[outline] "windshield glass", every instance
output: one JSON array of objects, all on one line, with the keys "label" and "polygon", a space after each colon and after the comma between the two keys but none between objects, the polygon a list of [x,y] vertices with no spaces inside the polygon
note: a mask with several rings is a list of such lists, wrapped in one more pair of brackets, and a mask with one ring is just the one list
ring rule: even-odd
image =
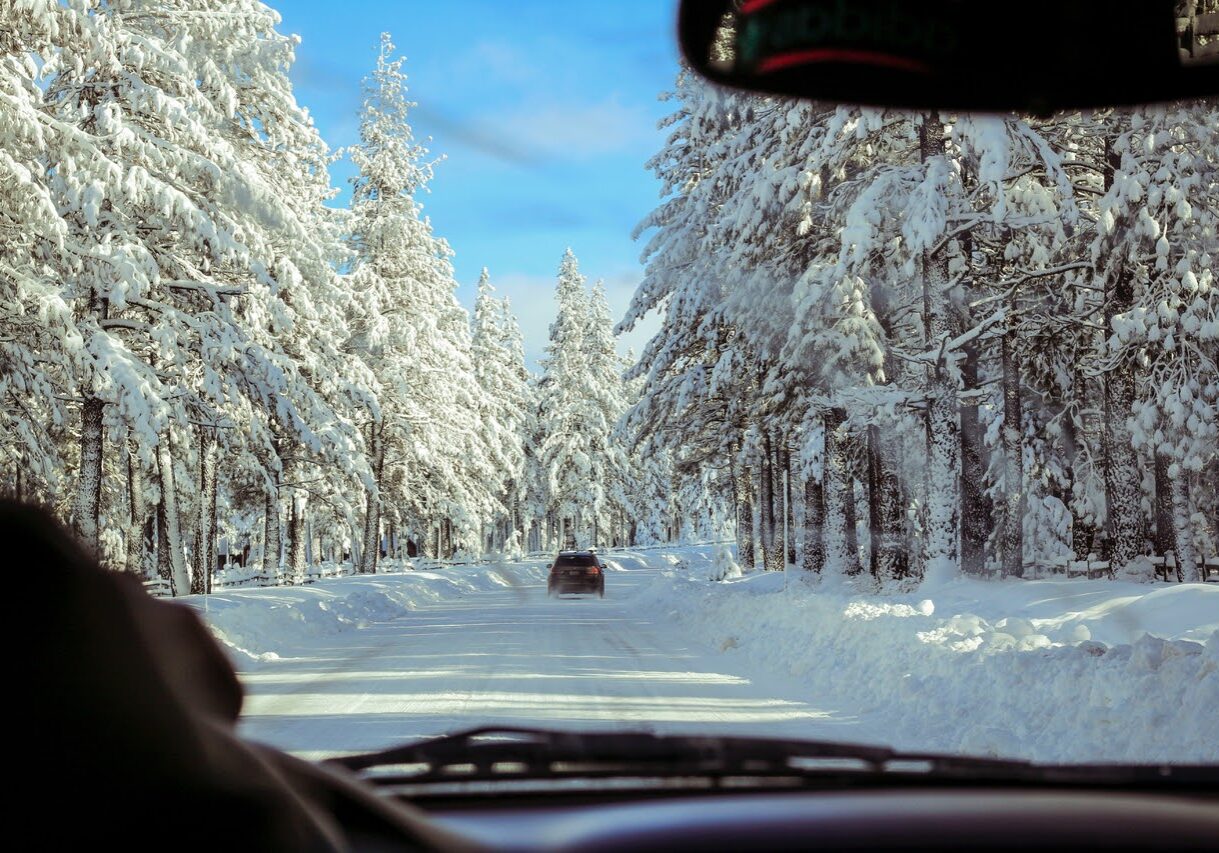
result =
[{"label": "windshield glass", "polygon": [[[863,109],[719,89],[681,66],[673,31],[677,4],[463,1],[428,4],[306,0],[29,0],[0,6],[0,489],[51,509],[112,570],[198,609],[241,672],[244,734],[308,758],[357,753],[488,724],[804,738],[1046,762],[1219,763],[1219,186],[1219,111],[1207,101],[1029,117]],[[1181,4],[1197,50],[1213,47],[1219,0]]]}]

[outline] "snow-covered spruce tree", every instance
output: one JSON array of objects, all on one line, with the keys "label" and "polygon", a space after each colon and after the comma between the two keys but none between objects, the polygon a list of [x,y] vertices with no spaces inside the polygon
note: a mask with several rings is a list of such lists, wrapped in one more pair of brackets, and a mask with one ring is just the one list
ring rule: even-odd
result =
[{"label": "snow-covered spruce tree", "polygon": [[554,544],[548,517],[549,494],[546,473],[543,463],[542,446],[545,436],[542,430],[540,402],[546,384],[542,376],[533,374],[527,387],[527,407],[525,411],[523,447],[524,453],[524,466],[521,510],[521,528],[524,538],[524,550],[529,551],[549,551]]},{"label": "snow-covered spruce tree", "polygon": [[587,363],[586,367],[588,451],[592,479],[593,501],[590,509],[592,529],[589,542],[598,547],[618,544],[620,526],[629,509],[626,503],[626,483],[629,476],[629,460],[618,428],[626,410],[625,366],[617,353],[611,314],[603,283],[596,282],[589,298],[584,341]]},{"label": "snow-covered spruce tree", "polygon": [[97,45],[87,19],[76,10],[50,0],[20,3],[0,1],[0,125],[0,436],[0,490],[18,499],[57,504],[63,489],[66,460],[60,455],[58,438],[71,416],[67,401],[78,394],[75,380],[85,353],[70,304],[64,298],[61,276],[76,264],[75,248],[50,192],[46,175],[47,164],[68,156],[89,159],[97,155],[91,139],[67,122],[58,121],[43,108],[39,66],[60,51],[80,51],[84,58],[105,46]]},{"label": "snow-covered spruce tree", "polygon": [[[46,63],[47,101],[56,118],[95,138],[99,156],[56,161],[49,186],[82,250],[70,282],[89,358],[82,380],[84,391],[75,520],[85,537],[96,542],[102,503],[102,433],[108,423],[135,443],[137,459],[169,482],[173,424],[214,431],[225,413],[242,398],[271,414],[293,434],[319,446],[323,443],[305,415],[318,399],[271,331],[283,319],[292,277],[277,256],[285,245],[306,245],[307,225],[287,234],[294,198],[273,180],[278,169],[256,163],[255,149],[209,56],[230,56],[221,42],[170,38],[200,21],[189,9],[129,2],[86,7],[89,27],[109,49],[83,64],[60,52]],[[208,523],[201,513],[193,523],[176,517],[175,489],[161,488],[158,513],[163,519],[158,545],[178,592],[185,592],[187,576],[178,537]],[[227,69],[233,87],[257,73],[253,59],[247,67]],[[286,70],[274,55],[260,60],[286,84]],[[270,132],[263,145],[289,156],[285,142]],[[185,431],[177,440],[180,454],[192,455],[193,437]],[[273,124],[270,110],[250,124]],[[315,424],[334,422],[328,414],[315,413]],[[197,591],[207,574],[194,572]],[[214,541],[210,529],[199,543]]]},{"label": "snow-covered spruce tree", "polygon": [[[747,403],[750,422],[735,423],[725,454],[733,461],[739,548],[746,563],[752,562],[755,537],[767,568],[780,568],[784,472],[788,470],[816,388],[807,381],[806,363],[786,361],[781,357],[788,334],[796,327],[793,292],[801,275],[820,254],[836,252],[829,229],[812,229],[812,209],[824,181],[817,165],[825,108],[782,99],[720,93],[705,86],[681,86],[677,89],[690,114],[675,116],[675,128],[688,131],[670,139],[670,149],[654,162],[668,168],[670,176],[695,176],[674,197],[673,210],[682,217],[708,273],[664,265],[657,272],[682,275],[701,285],[696,308],[675,319],[688,336],[730,329],[735,337],[731,344],[707,342],[707,357],[719,360],[715,368],[718,387],[734,390]],[[660,233],[681,234],[682,229],[670,220]],[[821,548],[820,536],[807,538],[809,546]],[[731,51],[726,37],[717,49]],[[704,467],[716,457],[702,458]]]},{"label": "snow-covered spruce tree", "polygon": [[616,351],[609,306],[601,283],[588,290],[574,254],[568,249],[561,263],[556,294],[558,314],[550,330],[550,341],[537,389],[537,419],[532,442],[539,518],[543,521],[544,541],[602,547],[626,543],[630,538],[629,521],[634,511],[634,474],[627,447],[629,432],[621,421],[627,405],[627,388],[623,376],[626,365]]},{"label": "snow-covered spruce tree", "polygon": [[588,339],[590,307],[588,290],[575,255],[569,248],[561,261],[556,288],[557,315],[550,328],[538,394],[538,426],[541,439],[538,450],[546,497],[546,526],[553,529],[560,547],[590,546],[599,485],[594,482],[593,458],[600,426],[605,420],[591,400],[590,348]]},{"label": "snow-covered spruce tree", "polygon": [[1132,112],[1108,143],[1108,192],[1101,202],[1101,222],[1094,249],[1106,290],[1110,335],[1106,349],[1106,401],[1109,405],[1110,487],[1114,569],[1128,575],[1149,578],[1148,564],[1136,559],[1144,553],[1142,539],[1133,540],[1147,515],[1137,471],[1118,470],[1116,466],[1131,452],[1141,451],[1155,466],[1160,549],[1173,551],[1181,578],[1201,581],[1200,556],[1215,549],[1206,521],[1203,472],[1219,452],[1219,380],[1219,296],[1216,292],[1214,259],[1219,251],[1219,130],[1211,106],[1179,104]]},{"label": "snow-covered spruce tree", "polygon": [[[716,232],[721,248],[720,265],[742,273],[726,292],[717,316],[737,330],[757,365],[758,398],[755,412],[766,428],[757,434],[755,461],[758,472],[757,505],[760,522],[761,549],[768,570],[781,568],[784,497],[782,476],[789,468],[794,433],[801,428],[818,387],[803,363],[784,360],[784,347],[797,324],[795,293],[801,282],[801,274],[829,249],[826,232],[811,228],[811,210],[821,187],[814,154],[823,131],[822,108],[781,99],[754,99],[741,103],[741,118],[728,142],[715,184],[728,194],[728,202],[720,207]],[[820,548],[820,540],[808,544]]]},{"label": "snow-covered spruce tree", "polygon": [[[861,163],[859,173],[841,189],[851,201],[844,218],[842,267],[887,292],[872,299],[886,371],[895,369],[894,355],[914,368],[897,381],[911,390],[905,402],[925,408],[926,474],[907,473],[912,480],[926,482],[925,549],[931,580],[952,576],[959,564],[965,491],[961,484],[981,480],[982,470],[970,470],[961,433],[975,387],[980,346],[1016,321],[1016,306],[991,298],[978,300],[976,294],[1004,293],[1008,303],[1026,282],[1066,271],[1054,263],[1056,249],[1065,239],[1061,223],[1075,217],[1070,183],[1048,141],[1017,119],[959,119],[945,125],[937,114],[910,117],[847,112],[836,119],[843,130],[826,135],[843,153],[832,156],[849,164],[853,156],[843,141],[870,124],[885,142],[864,150],[887,152],[879,162]],[[1011,428],[1004,458],[1011,461],[1008,553],[1012,574],[1022,567],[1021,530],[1025,490],[1018,374],[1009,356]],[[892,343],[914,336],[923,338],[924,352],[917,354]],[[917,318],[918,328],[908,328],[909,320]]]},{"label": "snow-covered spruce tree", "polygon": [[661,97],[676,102],[676,111],[661,123],[671,131],[664,147],[647,165],[661,179],[663,203],[636,228],[636,237],[651,232],[644,250],[645,275],[618,330],[627,331],[652,311],[662,312],[661,330],[649,341],[628,376],[645,380],[637,402],[629,412],[628,427],[638,453],[664,447],[671,449],[676,467],[709,466],[731,469],[737,503],[737,534],[741,564],[750,569],[754,563],[754,500],[760,473],[751,454],[741,453],[741,437],[756,416],[756,395],[760,377],[749,341],[722,314],[721,307],[741,273],[721,263],[723,247],[714,224],[721,206],[731,203],[732,187],[718,181],[723,161],[732,151],[728,143],[743,120],[741,109],[748,99],[709,86],[687,69],[678,75],[675,92]]},{"label": "snow-covered spruce tree", "polygon": [[[1214,113],[1145,120],[1129,132],[1114,133],[1130,120],[1101,113],[1043,121],[935,116],[843,108],[829,113],[772,99],[709,94],[679,80],[680,105],[666,149],[650,164],[665,183],[665,202],[641,227],[655,229],[645,255],[648,270],[624,326],[653,308],[664,311],[664,332],[651,342],[633,375],[648,378],[630,422],[638,441],[658,432],[685,463],[708,464],[719,439],[749,475],[735,477],[739,520],[756,519],[766,552],[774,543],[776,480],[790,448],[805,448],[806,474],[833,473],[830,492],[819,475],[806,479],[805,543],[828,540],[836,553],[831,568],[865,556],[878,579],[921,573],[929,561],[932,580],[995,568],[1012,577],[1101,550],[1104,529],[1141,533],[1154,500],[1159,551],[1180,550],[1188,567],[1215,534],[1206,510],[1214,505],[1212,430],[1211,280],[1200,271],[1212,258],[1213,167],[1186,152],[1214,148],[1198,131]],[[1116,229],[1105,210],[1127,204],[1115,194],[1114,144],[1143,172],[1140,186],[1159,185],[1152,215],[1132,208]],[[1102,332],[1142,313],[1159,317],[1152,348],[1139,329],[1115,345]],[[1124,522],[1115,516],[1114,489],[1128,480],[1137,499]],[[765,432],[724,415],[737,399],[766,423]],[[752,552],[751,523],[737,524],[743,563]],[[1145,399],[1114,406],[1123,388],[1145,389]],[[821,568],[825,553],[806,547],[810,568]],[[707,393],[713,383],[733,391],[726,402]],[[1153,194],[1125,184],[1126,199]],[[841,425],[823,440],[824,417]],[[1115,408],[1128,413],[1119,424],[1104,415]],[[1188,455],[1192,469],[1171,464]],[[901,567],[899,551],[916,559]]]},{"label": "snow-covered spruce tree", "polygon": [[431,453],[433,486],[423,493],[422,507],[434,507],[436,515],[451,531],[452,551],[471,556],[481,555],[480,532],[499,507],[495,485],[500,474],[489,462],[490,454],[480,424],[479,392],[474,376],[470,350],[470,315],[456,299],[457,282],[446,256],[443,276],[437,279],[429,290],[432,316],[436,318],[436,333],[429,343],[434,354],[429,369],[433,394],[431,422],[439,425],[434,434],[435,448]]},{"label": "snow-covered spruce tree", "polygon": [[[62,271],[88,356],[81,374],[82,401],[74,522],[83,539],[97,546],[102,508],[103,438],[107,413],[126,425],[150,466],[155,455],[165,478],[169,478],[168,436],[171,419],[188,419],[188,406],[199,398],[177,393],[192,340],[232,346],[239,333],[217,313],[202,318],[176,304],[179,294],[196,288],[219,297],[224,285],[208,279],[211,267],[240,269],[249,259],[249,249],[233,236],[236,228],[213,201],[234,187],[225,181],[225,166],[235,169],[237,160],[204,123],[209,116],[183,58],[158,42],[126,30],[115,9],[89,9],[88,23],[98,43],[108,45],[82,62],[62,52],[47,59],[47,104],[58,120],[95,139],[96,157],[65,157],[48,164],[50,189],[79,253],[70,269]],[[162,528],[161,549],[176,592],[185,592],[188,582],[178,541],[166,540],[178,533],[176,517]],[[200,359],[212,388],[224,385],[210,362]],[[174,489],[162,488],[162,505],[174,499]]]},{"label": "snow-covered spruce tree", "polygon": [[[1150,567],[1137,560],[1144,553],[1146,517],[1142,509],[1143,494],[1137,456],[1129,426],[1134,402],[1137,375],[1131,352],[1122,352],[1107,365],[1102,383],[1104,394],[1104,468],[1110,563],[1115,572],[1150,578]],[[1130,145],[1130,116],[1115,113],[1106,130],[1103,168],[1106,194],[1101,203],[1102,212],[1092,252],[1100,284],[1105,294],[1104,327],[1113,327],[1114,321],[1134,308],[1134,273],[1130,262],[1140,240],[1131,238],[1137,225],[1159,237],[1159,226],[1141,208],[1143,184],[1124,166],[1137,168],[1133,162],[1125,161],[1123,149]]]},{"label": "snow-covered spruce tree", "polygon": [[524,554],[529,525],[526,519],[527,490],[529,485],[529,440],[536,417],[530,371],[526,366],[523,337],[518,319],[514,313],[509,299],[506,295],[499,303],[500,315],[498,327],[501,345],[507,353],[511,372],[506,378],[516,407],[511,416],[515,419],[518,438],[519,456],[506,482],[505,495],[507,512],[504,531],[504,553],[510,559],[518,559]]},{"label": "snow-covered spruce tree", "polygon": [[524,442],[527,395],[527,376],[519,328],[506,302],[495,298],[488,271],[484,268],[479,282],[473,321],[471,350],[475,377],[479,387],[482,411],[480,421],[484,433],[483,440],[489,451],[489,464],[497,472],[499,488],[495,495],[499,505],[490,521],[492,527],[484,535],[483,547],[496,551],[520,551],[519,541],[509,546],[509,540],[516,527],[524,465]]},{"label": "snow-covered spruce tree", "polygon": [[[990,486],[997,511],[996,532],[989,544],[1003,575],[1020,577],[1029,563],[1043,565],[1070,552],[1070,529],[1065,502],[1053,491],[1065,488],[1064,455],[1046,432],[1046,401],[1036,395],[1027,369],[1045,353],[1033,343],[1039,337],[1056,338],[1068,300],[1060,294],[1072,293],[1071,282],[1089,266],[1074,259],[1071,237],[1080,224],[1075,188],[1052,138],[1016,118],[960,117],[950,130],[961,179],[965,220],[958,226],[960,253],[951,270],[961,286],[959,311],[963,327],[962,392],[963,511],[967,506],[968,484],[964,456],[973,451],[989,412],[1002,412],[1002,423],[989,422],[997,431]],[[1057,385],[1060,376],[1043,376],[1041,381]],[[962,539],[971,532],[963,516]],[[988,399],[988,406],[966,406],[971,404]],[[983,384],[983,378],[996,380],[994,385]]]},{"label": "snow-covered spruce tree", "polygon": [[[278,440],[274,445],[287,455],[275,467],[289,485],[288,568],[296,578],[302,574],[308,495],[341,502],[368,473],[358,435],[344,415],[354,402],[367,399],[369,379],[352,370],[340,351],[346,294],[333,265],[340,239],[337,219],[323,204],[332,194],[328,172],[329,152],[305,110],[297,104],[289,77],[297,39],[278,33],[279,15],[258,0],[215,0],[211,3],[158,3],[139,9],[141,23],[153,32],[190,34],[183,53],[198,72],[201,90],[229,117],[223,128],[239,157],[279,204],[265,222],[267,255],[261,260],[273,283],[270,301],[245,300],[238,303],[238,315],[251,334],[279,358],[278,367],[294,379],[290,386],[295,406],[308,427],[306,432],[272,417],[268,426]],[[207,494],[202,504],[214,504],[215,494]],[[211,530],[202,540],[215,540]]]},{"label": "snow-covered spruce tree", "polygon": [[495,513],[497,475],[490,465],[480,421],[479,392],[470,357],[470,320],[454,296],[456,287],[447,243],[435,236],[415,196],[425,190],[432,171],[425,149],[416,143],[407,118],[410,109],[402,58],[395,58],[391,39],[384,35],[376,69],[366,84],[367,95],[361,116],[361,142],[349,152],[360,172],[354,182],[350,228],[356,262],[350,279],[354,297],[348,351],[362,359],[376,378],[380,405],[368,407],[364,423],[375,480],[367,491],[360,571],[375,572],[382,539],[382,516],[389,512],[396,529],[419,540],[439,537],[445,556],[457,547],[478,550],[481,524]]},{"label": "snow-covered spruce tree", "polygon": [[646,545],[663,544],[666,540],[667,526],[674,513],[673,499],[675,493],[674,484],[675,478],[670,451],[664,445],[640,454],[636,471],[633,520],[636,527],[632,544]]},{"label": "snow-covered spruce tree", "polygon": [[[863,539],[869,570],[879,579],[903,577],[912,569],[907,557],[913,546],[904,528],[909,489],[903,481],[901,468],[910,420],[906,408],[914,403],[890,346],[892,338],[915,333],[899,329],[901,317],[909,317],[908,270],[890,279],[904,208],[903,182],[895,174],[915,161],[915,139],[909,117],[877,111],[825,110],[798,104],[787,109],[774,132],[789,141],[774,151],[775,172],[760,181],[768,188],[757,194],[762,211],[751,216],[770,232],[754,252],[768,273],[754,280],[781,293],[790,304],[790,322],[769,332],[777,353],[765,387],[765,399],[776,401],[792,432],[804,482],[804,567],[831,576],[859,572]],[[768,322],[764,316],[738,313],[742,326]],[[868,513],[858,512],[856,483],[862,488]],[[766,245],[779,247],[767,258]]]},{"label": "snow-covered spruce tree", "polygon": [[[844,364],[859,383],[878,366],[877,347],[867,343],[874,320],[861,280],[828,274],[835,268],[840,244],[825,197],[832,178],[825,156],[830,114],[822,106],[761,98],[750,105],[724,167],[726,183],[738,188],[722,211],[726,267],[752,271],[731,291],[722,312],[758,352],[763,369],[759,411],[772,427],[760,439],[764,447],[759,505],[765,551],[772,566],[783,551],[775,530],[782,527],[782,472],[789,469],[793,446],[799,459],[808,429],[833,439],[821,445],[830,456],[804,457],[815,464],[798,466],[805,482],[801,501],[809,503],[802,514],[814,522],[801,538],[806,552],[800,563],[819,572],[827,565],[831,573],[858,573],[859,556],[855,547],[854,483],[858,473],[850,458],[856,455],[860,425],[848,425],[848,413],[830,393],[844,384],[840,373]],[[824,418],[834,420],[835,428],[826,433]],[[821,481],[828,474],[834,482],[827,489]]]}]

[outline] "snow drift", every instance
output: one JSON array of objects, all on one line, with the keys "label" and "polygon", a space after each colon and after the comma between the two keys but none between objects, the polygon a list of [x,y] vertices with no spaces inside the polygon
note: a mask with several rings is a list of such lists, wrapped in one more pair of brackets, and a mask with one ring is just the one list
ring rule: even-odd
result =
[{"label": "snow drift", "polygon": [[682,551],[691,570],[666,569],[640,597],[640,606],[678,623],[696,639],[729,655],[745,657],[743,668],[772,670],[795,678],[819,701],[857,710],[863,731],[881,732],[885,742],[898,748],[1013,757],[1046,762],[1219,762],[1219,741],[1214,732],[1214,710],[1219,707],[1219,585],[1154,585],[1087,580],[994,582],[961,579],[941,587],[932,598],[919,594],[880,596],[844,589],[820,592],[791,576],[785,586],[783,574],[755,574],[719,584],[704,579],[716,556],[708,549]]},{"label": "snow drift", "polygon": [[181,599],[201,612],[219,641],[228,649],[241,668],[295,654],[299,647],[315,639],[406,616],[417,607],[446,599],[457,598],[476,591],[545,581],[545,569],[539,564],[515,564],[509,567],[493,565],[444,570],[439,572],[421,571],[330,579],[306,586],[244,590]]}]

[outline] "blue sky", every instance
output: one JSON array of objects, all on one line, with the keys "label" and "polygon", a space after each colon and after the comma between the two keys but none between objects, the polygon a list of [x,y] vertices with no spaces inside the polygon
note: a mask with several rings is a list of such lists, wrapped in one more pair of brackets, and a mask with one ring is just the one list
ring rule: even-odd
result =
[{"label": "blue sky", "polygon": [[[659,183],[643,166],[664,141],[655,124],[669,110],[656,96],[671,87],[678,67],[674,35],[675,0],[619,0],[613,3],[589,3],[578,0],[440,0],[268,0],[284,16],[283,30],[301,35],[294,77],[298,100],[309,108],[326,140],[335,148],[356,143],[362,78],[372,69],[381,32],[388,31],[406,60],[412,99],[419,104],[411,124],[435,156],[444,156],[424,204],[436,230],[453,246],[462,302],[470,306],[480,269],[489,266],[495,286],[511,297],[525,333],[529,359],[540,356],[553,310],[554,279],[564,248],[573,247],[589,280],[605,279],[614,311],[623,312],[640,277],[640,245],[629,238],[633,228],[658,202]],[[351,168],[345,162],[335,166],[334,182],[346,190]],[[648,325],[620,343],[640,349],[652,324]]]}]

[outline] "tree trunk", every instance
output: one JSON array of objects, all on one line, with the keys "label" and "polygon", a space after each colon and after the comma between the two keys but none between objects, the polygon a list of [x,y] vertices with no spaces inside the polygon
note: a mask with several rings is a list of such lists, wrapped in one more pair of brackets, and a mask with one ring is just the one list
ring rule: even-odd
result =
[{"label": "tree trunk", "polygon": [[[1209,496],[1209,509],[1206,513],[1210,520],[1211,543],[1219,549],[1219,456],[1215,456],[1204,469],[1201,476],[1202,487],[1201,494]],[[1204,565],[1201,569],[1204,581],[1208,576],[1208,571]]]},{"label": "tree trunk", "polygon": [[[81,427],[79,469],[73,511],[73,523],[78,539],[97,556],[101,557],[100,536],[100,518],[103,477],[103,450],[105,401],[87,392],[81,408]],[[100,320],[106,319],[109,311],[108,302],[92,291],[89,296],[87,308],[91,315]]]},{"label": "tree trunk", "polygon": [[1175,551],[1178,580],[1190,583],[1199,583],[1205,580],[1193,543],[1192,512],[1188,474],[1182,469],[1171,482],[1172,502],[1174,525]]},{"label": "tree trunk", "polygon": [[[290,501],[287,531],[287,570],[294,584],[303,583],[306,571],[306,543],[307,539],[306,526],[307,493],[300,488],[290,487],[289,492]],[[293,466],[293,482],[299,478],[300,472],[297,466]]]},{"label": "tree trunk", "polygon": [[[986,451],[977,401],[961,405],[961,438],[962,447],[960,484],[962,501],[961,526],[961,567],[964,572],[974,575],[985,573],[985,555],[986,543],[993,526],[991,500],[985,491]],[[978,385],[978,347],[973,343],[964,348],[965,357],[962,363],[962,377],[965,390],[976,389]]]},{"label": "tree trunk", "polygon": [[825,562],[824,531],[824,490],[822,480],[816,476],[810,475],[805,479],[804,496],[804,539],[802,555],[802,569],[819,574],[823,570]]},{"label": "tree trunk", "polygon": [[[1135,397],[1135,365],[1130,358],[1112,368],[1104,377],[1104,413],[1105,485],[1109,523],[1111,572],[1129,572],[1134,561],[1143,554],[1145,533],[1139,465],[1127,419],[1131,416]],[[1105,268],[1106,328],[1110,328],[1113,317],[1133,308],[1134,292],[1132,277],[1122,258],[1115,253]],[[1115,175],[1121,164],[1120,154],[1114,150],[1112,137],[1106,140],[1105,190],[1111,190]]]},{"label": "tree trunk", "polygon": [[1153,466],[1156,495],[1154,505],[1155,533],[1154,540],[1156,554],[1163,557],[1175,548],[1176,534],[1174,511],[1174,497],[1171,483],[1168,474],[1169,459],[1158,451],[1154,453]]},{"label": "tree trunk", "polygon": [[904,503],[895,450],[882,436],[879,427],[872,425],[868,431],[869,468],[870,472],[869,497],[870,520],[869,527],[871,543],[870,570],[878,580],[901,579],[909,574],[909,565],[904,540]]},{"label": "tree trunk", "polygon": [[80,464],[74,510],[74,527],[80,541],[96,554],[100,554],[100,515],[103,469],[103,437],[105,403],[101,399],[90,396],[83,401],[81,412]]},{"label": "tree trunk", "polygon": [[769,571],[781,570],[781,554],[777,545],[775,509],[774,505],[776,494],[774,479],[774,469],[771,440],[769,433],[764,432],[761,451],[762,460],[759,502],[759,508],[761,512],[761,534],[764,570]]},{"label": "tree trunk", "polygon": [[140,546],[141,550],[141,576],[150,579],[157,575],[157,513],[151,510],[146,512]]},{"label": "tree trunk", "polygon": [[1004,456],[1004,505],[1002,539],[1002,574],[1006,577],[1023,577],[1023,521],[1026,502],[1023,473],[1023,437],[1022,408],[1020,396],[1020,365],[1013,330],[1004,334],[1001,345],[1002,379],[1004,399],[1004,417],[1002,429],[1002,448]]},{"label": "tree trunk", "polygon": [[861,572],[857,550],[851,545],[854,510],[854,491],[846,453],[848,441],[843,427],[845,412],[841,409],[833,409],[825,416],[825,455],[824,496],[825,516],[824,523],[825,567],[829,575],[852,575]]},{"label": "tree trunk", "polygon": [[1113,572],[1122,572],[1143,554],[1145,533],[1142,506],[1142,489],[1137,455],[1133,447],[1131,434],[1126,422],[1133,408],[1135,393],[1132,365],[1122,365],[1106,376],[1104,405],[1105,415],[1105,483],[1110,535],[1110,558]]},{"label": "tree trunk", "polygon": [[[925,578],[934,581],[943,581],[955,576],[958,570],[960,447],[958,413],[951,384],[946,377],[933,375],[927,422],[929,455],[928,463],[927,542],[927,559]],[[941,372],[937,367],[932,374]]]},{"label": "tree trunk", "polygon": [[739,445],[733,449],[735,477],[736,507],[736,538],[738,549],[738,561],[744,570],[749,571],[755,569],[754,517],[753,494],[753,477],[750,468],[740,459],[741,453]]},{"label": "tree trunk", "polygon": [[[369,442],[374,480],[375,490],[369,490],[366,495],[366,509],[363,536],[361,562],[358,569],[361,573],[376,574],[380,553],[380,493],[383,479],[385,451],[381,424],[373,423],[369,429]],[[439,558],[439,548],[436,556]]]},{"label": "tree trunk", "polygon": [[[529,549],[526,539],[527,533],[524,516],[521,510],[521,504],[519,486],[514,486],[511,504],[511,518],[509,536],[516,536],[514,550],[523,553]],[[520,556],[514,552],[513,558]]]},{"label": "tree trunk", "polygon": [[216,429],[202,426],[199,430],[199,515],[196,531],[194,555],[194,567],[191,590],[193,594],[206,594],[211,592],[211,577],[216,568],[217,494],[217,461],[218,447]]},{"label": "tree trunk", "polygon": [[[960,435],[960,411],[955,384],[945,364],[935,363],[927,367],[928,408],[926,422],[928,451],[926,555],[925,580],[935,583],[950,579],[959,572],[961,442]],[[949,291],[950,277],[946,249],[924,252],[922,262],[925,344],[929,349],[951,336],[953,311]],[[925,164],[945,156],[942,124],[938,112],[933,111],[924,115],[919,131],[921,159]]]},{"label": "tree trunk", "polygon": [[138,576],[144,576],[147,569],[151,550],[150,544],[155,548],[155,526],[151,544],[146,538],[150,513],[144,491],[144,469],[137,452],[135,440],[129,440],[127,450],[127,478],[129,505],[128,527],[126,537],[127,548],[125,572]]},{"label": "tree trunk", "polygon": [[847,547],[850,558],[846,565],[848,574],[857,575],[864,571],[860,557],[860,546],[858,534],[858,504],[855,486],[856,482],[853,475],[848,474],[848,486],[845,496],[846,526],[846,535]]},{"label": "tree trunk", "polygon": [[796,557],[796,530],[793,495],[793,483],[795,479],[792,469],[792,461],[790,448],[785,441],[782,451],[783,470],[785,474],[784,483],[785,537],[785,546],[786,560],[788,564],[794,564]]},{"label": "tree trunk", "polygon": [[[1078,428],[1075,417],[1068,413],[1060,419],[1063,426],[1061,433],[1064,451],[1067,461],[1066,472],[1069,479],[1064,488],[1064,501],[1070,509],[1072,521],[1071,542],[1071,549],[1076,560],[1086,560],[1090,554],[1095,531],[1085,520],[1080,510],[1080,502],[1075,495],[1075,484],[1078,480],[1081,453]],[[1073,384],[1073,398],[1081,400],[1087,396],[1081,371],[1076,367]]]},{"label": "tree trunk", "polygon": [[884,536],[882,531],[879,444],[878,428],[872,424],[867,430],[867,475],[866,490],[868,506],[869,557],[869,572],[878,582],[881,578],[880,561]]},{"label": "tree trunk", "polygon": [[157,509],[158,557],[159,574],[170,581],[173,596],[185,595],[191,588],[183,550],[174,474],[171,438],[167,432],[156,450],[161,494]]},{"label": "tree trunk", "polygon": [[278,476],[278,472],[271,471],[272,482],[268,486],[265,497],[263,573],[270,579],[274,580],[279,574],[281,551],[281,524]]}]

